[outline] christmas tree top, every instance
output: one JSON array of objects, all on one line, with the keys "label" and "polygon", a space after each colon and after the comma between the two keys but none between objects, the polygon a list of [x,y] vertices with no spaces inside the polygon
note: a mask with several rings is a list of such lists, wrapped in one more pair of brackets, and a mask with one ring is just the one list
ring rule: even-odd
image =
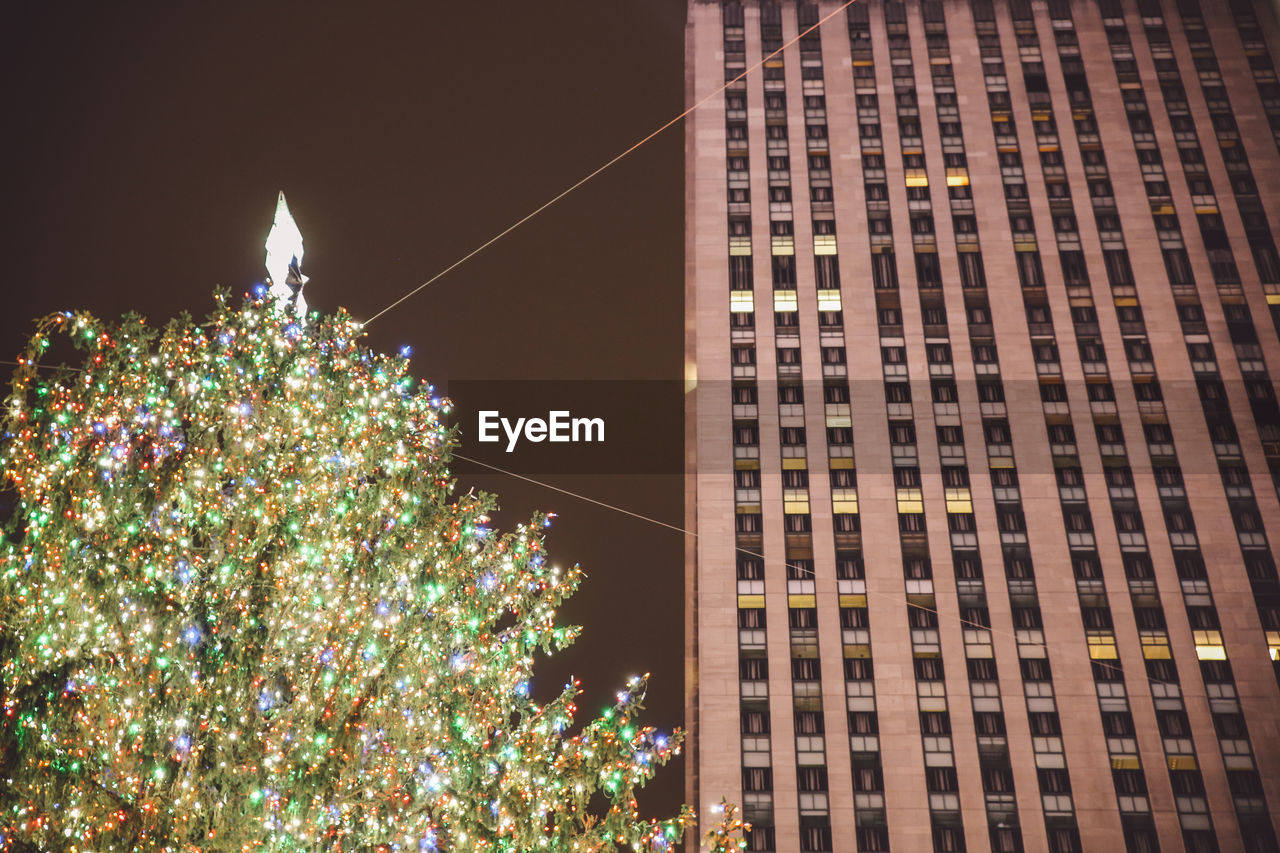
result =
[{"label": "christmas tree top", "polygon": [[301,232],[289,210],[283,191],[279,193],[273,224],[265,244],[266,254],[265,264],[270,284],[270,292],[280,309],[287,312],[292,310],[302,323],[306,322],[307,304],[302,291],[308,279],[300,270],[304,252]]}]

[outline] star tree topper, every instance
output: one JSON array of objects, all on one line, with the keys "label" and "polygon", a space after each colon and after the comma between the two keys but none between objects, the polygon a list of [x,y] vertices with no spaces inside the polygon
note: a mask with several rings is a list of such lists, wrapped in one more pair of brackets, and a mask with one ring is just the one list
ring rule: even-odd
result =
[{"label": "star tree topper", "polygon": [[265,264],[270,284],[270,291],[280,309],[287,312],[292,307],[301,322],[306,322],[307,306],[302,290],[309,277],[301,274],[300,267],[304,252],[301,232],[290,213],[283,192],[280,192],[273,225],[265,244],[266,253]]}]

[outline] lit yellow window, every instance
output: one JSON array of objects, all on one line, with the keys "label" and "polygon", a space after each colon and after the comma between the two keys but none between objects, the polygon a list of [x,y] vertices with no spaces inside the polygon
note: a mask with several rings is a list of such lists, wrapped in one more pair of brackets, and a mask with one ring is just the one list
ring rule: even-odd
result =
[{"label": "lit yellow window", "polygon": [[1280,631],[1265,631],[1266,638],[1271,660],[1275,661],[1280,660]]},{"label": "lit yellow window", "polygon": [[1143,656],[1147,659],[1167,659],[1172,658],[1167,635],[1160,633],[1143,631],[1140,635],[1140,640]]},{"label": "lit yellow window", "polygon": [[1226,660],[1227,657],[1220,632],[1216,630],[1194,630],[1193,635],[1197,656],[1201,660]]},{"label": "lit yellow window", "polygon": [[856,488],[834,488],[832,492],[833,508],[833,512],[839,514],[858,514],[858,501]]},{"label": "lit yellow window", "polygon": [[[806,457],[802,456],[784,457],[782,460],[782,470],[806,470]],[[804,448],[799,448],[802,452]]]},{"label": "lit yellow window", "polygon": [[797,292],[794,290],[774,290],[774,312],[794,312],[798,310]]},{"label": "lit yellow window", "polygon": [[945,491],[946,509],[948,513],[973,513],[970,489],[966,488],[947,488]]},{"label": "lit yellow window", "polygon": [[816,234],[813,238],[815,255],[833,255],[837,254],[836,239],[835,234]]},{"label": "lit yellow window", "polygon": [[1113,660],[1118,658],[1115,639],[1110,632],[1090,631],[1087,636],[1087,641],[1090,658],[1096,660]]},{"label": "lit yellow window", "polygon": [[960,186],[969,186],[969,177],[967,173],[967,169],[963,167],[951,167],[946,169],[946,178],[947,186],[951,187]]},{"label": "lit yellow window", "polygon": [[787,514],[807,514],[809,511],[809,499],[807,490],[803,489],[786,489],[784,492],[784,512]]},{"label": "lit yellow window", "polygon": [[729,244],[729,252],[731,256],[751,256],[751,240],[749,236],[731,236]]},{"label": "lit yellow window", "polygon": [[794,244],[794,238],[790,236],[773,235],[771,239],[771,251],[774,256],[795,255]]},{"label": "lit yellow window", "polygon": [[899,488],[897,491],[897,505],[899,513],[923,513],[923,502],[921,489],[916,488]]},{"label": "lit yellow window", "polygon": [[748,313],[754,311],[754,306],[753,291],[730,291],[731,300],[730,309],[731,313]]},{"label": "lit yellow window", "polygon": [[818,311],[841,311],[842,307],[840,291],[835,289],[823,289],[818,291]]},{"label": "lit yellow window", "polygon": [[928,187],[928,180],[926,172],[920,169],[907,169],[905,175],[905,185],[908,187]]}]

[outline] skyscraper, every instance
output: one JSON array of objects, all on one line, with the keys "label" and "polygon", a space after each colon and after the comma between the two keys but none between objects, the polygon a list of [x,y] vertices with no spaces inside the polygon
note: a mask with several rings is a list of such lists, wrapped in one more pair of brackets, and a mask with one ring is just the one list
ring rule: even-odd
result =
[{"label": "skyscraper", "polygon": [[690,799],[706,813],[722,796],[741,803],[753,824],[748,849],[787,851],[1276,851],[1280,800],[1280,592],[1273,549],[1280,541],[1280,266],[1273,229],[1280,224],[1280,28],[1263,0],[837,0],[818,3],[692,0],[687,25],[688,101],[728,86],[690,116],[687,132],[687,468],[689,648]]}]

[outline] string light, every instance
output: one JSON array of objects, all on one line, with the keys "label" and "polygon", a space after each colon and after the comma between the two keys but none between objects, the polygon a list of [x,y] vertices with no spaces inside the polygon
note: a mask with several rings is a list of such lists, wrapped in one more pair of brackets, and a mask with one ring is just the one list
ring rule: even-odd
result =
[{"label": "string light", "polygon": [[[275,308],[264,293],[233,309],[223,293],[203,324],[180,318],[157,330],[133,315],[112,326],[85,314],[57,314],[43,320],[18,367],[7,403],[0,468],[19,501],[0,548],[0,743],[6,777],[0,785],[0,848],[83,851],[344,850],[669,850],[694,819],[687,807],[669,821],[641,819],[634,792],[680,749],[682,737],[636,725],[648,677],[632,678],[611,707],[573,733],[579,682],[570,682],[552,702],[538,704],[528,690],[536,655],[563,649],[578,629],[556,623],[556,608],[578,587],[581,571],[552,569],[541,538],[552,517],[541,515],[503,535],[487,527],[494,500],[486,495],[454,496],[449,467],[454,439],[443,423],[449,404],[409,374],[407,356],[377,355],[359,346],[360,325],[343,312],[299,320]],[[80,368],[37,374],[36,365],[54,335],[67,336],[86,356]]]}]

